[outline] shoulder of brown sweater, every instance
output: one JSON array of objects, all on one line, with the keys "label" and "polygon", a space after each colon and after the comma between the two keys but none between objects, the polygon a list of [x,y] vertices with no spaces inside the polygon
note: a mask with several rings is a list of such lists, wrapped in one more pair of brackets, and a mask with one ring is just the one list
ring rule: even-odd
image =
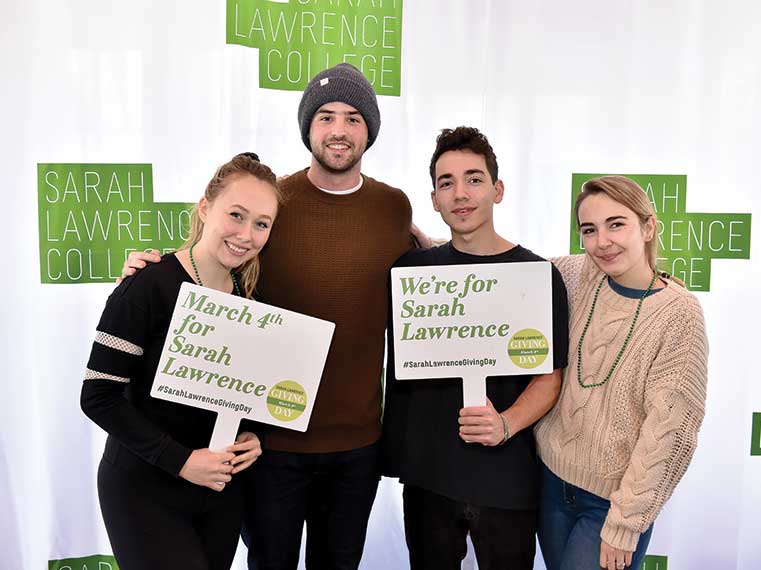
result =
[{"label": "shoulder of brown sweater", "polygon": [[303,183],[309,179],[306,177],[307,169],[297,171],[291,174],[283,175],[277,178],[277,184],[283,195],[285,200],[298,184]]},{"label": "shoulder of brown sweater", "polygon": [[403,190],[389,185],[364,174],[362,174],[364,180],[363,185],[367,184],[371,188],[385,192],[387,192],[401,199],[409,205],[409,201],[407,195]]}]

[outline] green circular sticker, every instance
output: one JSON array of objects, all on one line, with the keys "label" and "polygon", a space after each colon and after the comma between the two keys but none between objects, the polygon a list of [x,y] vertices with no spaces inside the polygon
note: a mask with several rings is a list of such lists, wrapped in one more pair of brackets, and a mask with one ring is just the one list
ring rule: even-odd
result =
[{"label": "green circular sticker", "polygon": [[267,407],[271,415],[276,419],[283,421],[292,421],[298,418],[304,412],[307,402],[307,395],[305,389],[298,382],[287,380],[276,383],[270,390],[267,397]]},{"label": "green circular sticker", "polygon": [[534,368],[542,364],[545,360],[549,351],[549,345],[545,336],[537,330],[533,329],[524,329],[515,333],[508,342],[508,354],[513,363],[521,368],[528,369]]}]

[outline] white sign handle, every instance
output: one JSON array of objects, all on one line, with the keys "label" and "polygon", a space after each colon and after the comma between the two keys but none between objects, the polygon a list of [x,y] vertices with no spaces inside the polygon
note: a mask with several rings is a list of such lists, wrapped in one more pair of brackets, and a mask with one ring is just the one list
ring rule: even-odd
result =
[{"label": "white sign handle", "polygon": [[209,450],[217,452],[222,451],[227,447],[233,444],[235,441],[241,417],[236,414],[228,414],[218,413],[217,419],[213,431],[209,445]]},{"label": "white sign handle", "polygon": [[463,376],[463,407],[481,406],[485,406],[487,401],[486,388],[486,378],[478,373],[477,375],[467,376]]}]

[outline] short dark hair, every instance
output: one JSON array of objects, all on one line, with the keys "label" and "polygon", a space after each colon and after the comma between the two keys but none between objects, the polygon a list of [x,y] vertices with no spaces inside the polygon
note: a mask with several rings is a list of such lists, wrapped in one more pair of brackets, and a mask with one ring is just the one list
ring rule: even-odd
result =
[{"label": "short dark hair", "polygon": [[441,155],[449,151],[469,151],[484,157],[486,166],[493,183],[498,180],[498,166],[496,156],[486,136],[476,128],[463,126],[453,129],[443,129],[436,139],[436,148],[430,161],[430,175],[435,189],[436,183],[436,177],[435,170],[436,164]]}]

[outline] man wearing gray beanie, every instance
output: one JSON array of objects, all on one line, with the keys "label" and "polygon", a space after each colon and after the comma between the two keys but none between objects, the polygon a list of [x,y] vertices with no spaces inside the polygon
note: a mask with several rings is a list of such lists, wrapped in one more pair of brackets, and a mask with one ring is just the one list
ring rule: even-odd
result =
[{"label": "man wearing gray beanie", "polygon": [[380,477],[378,441],[381,433],[382,372],[388,272],[395,260],[411,248],[411,208],[404,192],[361,174],[362,155],[376,141],[381,121],[376,95],[370,83],[358,69],[346,63],[318,72],[305,89],[297,112],[302,141],[312,154],[311,166],[286,178],[280,185],[285,199],[267,247],[261,254],[262,272],[257,291],[267,303],[335,322],[336,328],[307,433],[272,427],[264,439],[264,450],[254,470],[244,532],[249,549],[249,568],[260,570],[297,570],[304,521],[307,526],[306,567],[310,570],[333,569],[357,569],[362,555],[368,520]]},{"label": "man wearing gray beanie", "polygon": [[[312,155],[310,166],[278,182],[284,199],[266,249],[260,253],[262,272],[256,290],[263,302],[333,322],[336,326],[307,431],[303,433],[275,427],[269,429],[263,441],[264,450],[250,474],[249,501],[245,512],[244,540],[249,547],[249,570],[297,570],[304,522],[307,526],[306,569],[357,570],[361,558],[369,517],[380,477],[381,383],[388,295],[386,278],[393,263],[412,247],[410,203],[403,192],[361,173],[362,155],[375,142],[381,124],[374,88],[359,70],[346,63],[319,72],[304,90],[297,114],[302,140]],[[157,255],[134,251],[124,264],[123,278],[145,263],[160,261]],[[284,345],[283,358],[299,358]]]}]

